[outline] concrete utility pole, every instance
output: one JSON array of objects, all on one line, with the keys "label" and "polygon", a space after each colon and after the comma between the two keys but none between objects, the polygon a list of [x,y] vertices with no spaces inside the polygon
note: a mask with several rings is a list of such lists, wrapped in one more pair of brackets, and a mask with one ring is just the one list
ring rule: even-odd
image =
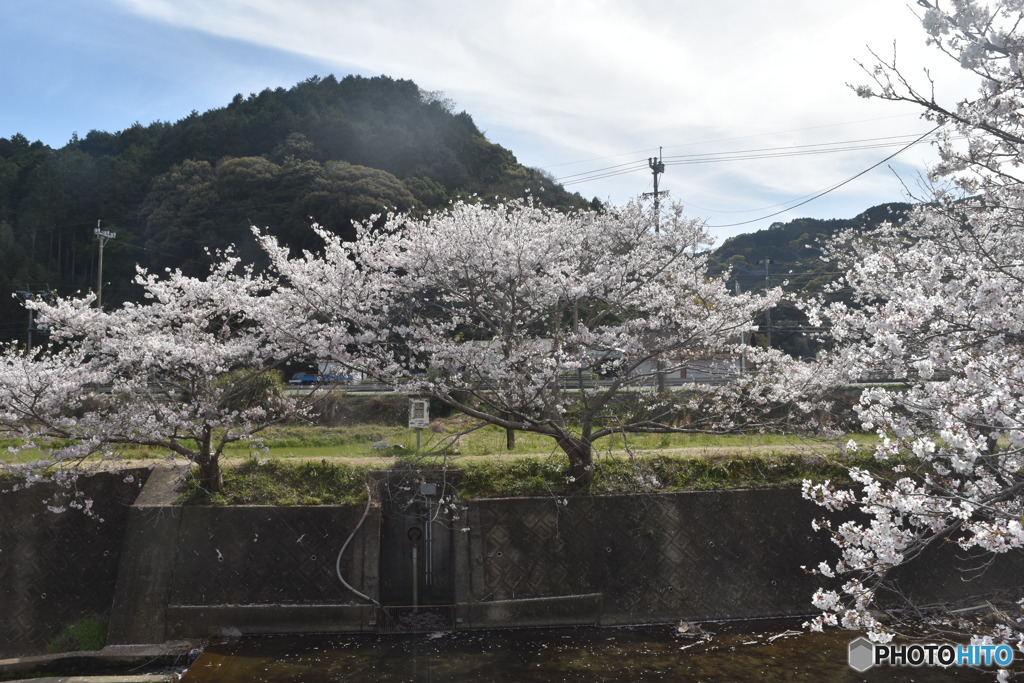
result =
[{"label": "concrete utility pole", "polygon": [[[48,326],[44,325],[39,325],[36,320],[36,313],[35,309],[28,309],[29,316],[28,320],[27,337],[27,350],[31,351],[33,347],[33,332],[40,332],[44,333],[48,332]],[[25,290],[16,291],[16,295],[26,302],[35,298],[41,294],[44,299],[48,300],[53,298],[53,292],[48,284],[44,289],[39,289],[33,290],[32,286],[27,286]]]},{"label": "concrete utility pole", "polygon": [[[768,348],[771,348],[771,327],[770,308],[765,310],[766,318],[766,339]],[[765,268],[765,284],[764,288],[766,292],[769,285],[769,264],[775,262],[771,259],[760,259],[758,262],[759,265],[763,264]]]},{"label": "concrete utility pole", "polygon": [[[741,346],[740,369],[740,374],[742,375],[746,374],[746,335],[745,331],[741,331]],[[737,278],[734,284],[735,294],[738,298],[741,294],[741,286]]]},{"label": "concrete utility pole", "polygon": [[[643,194],[644,197],[653,196],[654,200],[655,230],[656,234],[660,233],[660,193],[658,187],[659,175],[663,173],[665,168],[662,158],[662,147],[659,146],[659,154],[657,158],[653,157],[649,158],[649,166],[653,174],[653,192]],[[659,394],[663,394],[666,390],[665,366],[664,359],[659,355],[656,361],[656,387]]]},{"label": "concrete utility pole", "polygon": [[649,166],[653,174],[653,192],[649,193],[643,193],[643,197],[654,196],[655,229],[656,233],[660,232],[660,202],[659,197],[660,195],[658,187],[659,175],[664,173],[665,169],[665,165],[662,161],[662,148],[659,146],[659,154],[657,158],[653,157],[649,158]]},{"label": "concrete utility pole", "polygon": [[98,275],[97,276],[97,308],[102,308],[102,289],[103,281],[102,277],[103,269],[103,252],[106,241],[116,237],[116,233],[103,230],[102,231],[100,225],[102,221],[98,220],[94,233],[98,237],[99,241]]}]

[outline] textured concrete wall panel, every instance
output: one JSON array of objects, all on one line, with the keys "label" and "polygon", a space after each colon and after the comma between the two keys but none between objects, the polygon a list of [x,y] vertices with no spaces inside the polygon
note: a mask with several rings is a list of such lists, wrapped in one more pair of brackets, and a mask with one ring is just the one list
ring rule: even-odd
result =
[{"label": "textured concrete wall panel", "polygon": [[[178,535],[173,577],[168,602],[173,605],[308,603],[342,603],[358,600],[338,580],[335,570],[337,556],[343,544],[362,516],[362,507],[212,507],[192,506],[184,509]],[[342,560],[342,572],[347,581],[358,589],[364,582],[365,569],[362,562],[362,545],[366,533],[373,533],[372,527],[364,526],[350,544]]]},{"label": "textured concrete wall panel", "polygon": [[49,511],[45,502],[66,507],[66,491],[53,484],[38,484],[12,492],[10,480],[0,482],[0,658],[40,652],[66,628],[86,618],[106,618],[109,614],[121,552],[121,543],[129,507],[148,476],[148,470],[134,470],[127,473],[99,473],[79,477],[75,487],[92,503],[93,517],[71,508],[59,514]]}]

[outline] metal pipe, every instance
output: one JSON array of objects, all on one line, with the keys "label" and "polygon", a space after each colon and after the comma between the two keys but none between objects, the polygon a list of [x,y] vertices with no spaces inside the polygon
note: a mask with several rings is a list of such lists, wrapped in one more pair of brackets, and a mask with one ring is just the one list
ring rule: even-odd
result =
[{"label": "metal pipe", "polygon": [[425,568],[424,583],[427,586],[432,586],[432,559],[433,555],[432,546],[432,500],[430,496],[426,496],[427,506],[427,514],[425,536],[425,553],[424,564]]},{"label": "metal pipe", "polygon": [[413,608],[414,612],[418,611],[418,585],[419,581],[418,562],[418,549],[416,545],[412,545],[412,575],[413,581],[412,586]]}]

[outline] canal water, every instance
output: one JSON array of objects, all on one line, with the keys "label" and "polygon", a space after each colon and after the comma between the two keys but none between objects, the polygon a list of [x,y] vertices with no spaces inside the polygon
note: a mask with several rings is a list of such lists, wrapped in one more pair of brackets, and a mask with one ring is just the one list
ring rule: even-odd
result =
[{"label": "canal water", "polygon": [[860,674],[847,666],[847,645],[859,634],[838,630],[815,634],[801,631],[797,622],[702,623],[701,632],[679,635],[675,626],[583,627],[377,635],[360,634],[244,637],[211,645],[186,672],[182,683],[225,683],[263,681],[290,681],[308,683],[343,681],[420,682],[501,681],[705,681],[709,682],[762,681],[825,681],[841,683],[859,681],[994,681],[995,670],[876,667]]}]

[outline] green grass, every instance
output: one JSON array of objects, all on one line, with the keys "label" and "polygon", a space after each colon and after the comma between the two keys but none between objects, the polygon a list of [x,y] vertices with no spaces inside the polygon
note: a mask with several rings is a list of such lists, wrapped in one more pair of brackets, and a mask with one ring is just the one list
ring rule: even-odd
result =
[{"label": "green grass", "polygon": [[[416,432],[405,427],[381,425],[356,425],[343,427],[290,427],[268,430],[263,439],[271,457],[330,457],[341,458],[377,456],[383,453],[373,445],[383,442],[398,448],[382,454],[393,455],[402,451],[409,452],[416,451]],[[491,455],[509,453],[506,449],[506,438],[504,429],[489,425],[478,429],[470,429],[464,420],[435,421],[433,429],[421,430],[421,453],[455,453],[462,455]],[[515,453],[532,453],[549,451],[554,444],[550,438],[531,433],[517,432]]]},{"label": "green grass", "polygon": [[183,504],[246,505],[296,505],[353,504],[365,501],[366,493],[365,484],[367,468],[354,468],[343,463],[321,462],[290,463],[276,460],[261,461],[251,458],[240,465],[224,467],[224,492],[212,493],[203,489],[196,477],[188,478],[178,501]]},{"label": "green grass", "polygon": [[[416,433],[406,427],[372,424],[360,424],[343,427],[284,426],[268,429],[262,434],[264,446],[269,450],[260,457],[298,459],[336,459],[390,456],[415,451]],[[697,434],[615,434],[595,442],[595,452],[658,451],[678,449],[712,449],[719,452],[725,449],[734,453],[785,451],[797,446],[811,445],[816,449],[835,451],[835,447],[823,439],[812,440],[772,434],[741,434],[719,435]],[[443,453],[460,456],[550,454],[558,450],[552,438],[528,432],[517,432],[515,450],[507,451],[505,429],[490,425],[478,428],[465,417],[436,421],[432,429],[422,431],[420,453]],[[127,446],[119,448],[118,453],[124,460],[161,459],[167,456],[167,450],[138,446]],[[43,454],[37,451],[25,451],[16,459],[0,449],[0,461],[16,464],[38,460]],[[253,452],[249,445],[240,443],[225,448],[225,458],[246,458]],[[0,439],[0,448],[16,445],[15,439]],[[866,444],[871,443],[874,436],[854,437]],[[382,450],[373,446],[383,442],[393,447]]]},{"label": "green grass", "polygon": [[[288,428],[270,431],[263,438],[271,457],[316,457],[339,458],[376,456],[382,453],[372,447],[375,443],[384,442],[408,452],[415,451],[416,433],[406,428],[375,425],[327,428],[317,427]],[[772,434],[735,434],[723,435],[701,434],[615,434],[595,442],[595,452],[634,450],[639,451],[704,448],[736,451],[774,449],[782,451],[792,448],[794,444],[813,445],[817,448],[835,450],[826,439],[798,439],[792,436]],[[462,456],[478,456],[553,453],[558,448],[550,437],[528,432],[517,432],[513,451],[507,450],[505,429],[491,425],[469,430],[461,419],[437,424],[435,429],[422,431],[420,452]],[[247,448],[230,448],[227,455],[246,454]],[[870,443],[874,436],[863,437],[864,443]]]},{"label": "green grass", "polygon": [[56,638],[47,645],[46,652],[51,654],[64,652],[81,651],[93,651],[100,650],[106,645],[108,625],[107,619],[99,617],[85,619],[70,626]]},{"label": "green grass", "polygon": [[[846,468],[854,465],[884,476],[896,462],[880,463],[868,454],[838,457],[787,454],[764,456],[651,456],[635,458],[600,458],[595,461],[594,480],[583,489],[570,480],[566,456],[472,459],[454,464],[448,458],[407,456],[396,461],[392,469],[403,474],[446,467],[454,475],[462,498],[533,496],[560,496],[798,486],[805,478],[817,481],[828,479],[840,485],[851,483]],[[211,494],[203,490],[194,478],[188,482],[179,502],[184,504],[245,505],[290,505],[357,504],[365,501],[365,480],[372,466],[353,467],[341,462],[248,461],[225,469],[225,493]]]},{"label": "green grass", "polygon": [[[423,448],[415,453],[415,432],[404,427],[370,424],[336,427],[284,426],[267,430],[263,440],[269,451],[255,459],[246,445],[227,449],[224,454],[225,491],[214,495],[203,490],[195,477],[189,480],[180,502],[192,504],[279,505],[351,504],[365,501],[365,477],[371,469],[393,469],[406,472],[444,468],[459,470],[463,497],[592,494],[797,485],[805,478],[848,482],[846,466],[855,465],[877,472],[882,465],[869,454],[874,435],[853,436],[863,447],[856,456],[843,455],[836,441],[767,434],[706,435],[686,434],[614,435],[596,442],[594,481],[584,490],[568,479],[568,461],[549,437],[519,431],[514,452],[507,451],[505,430],[492,426],[478,428],[464,416],[434,421],[433,429],[422,431]],[[166,454],[157,449],[133,448],[124,452],[128,460],[141,457],[160,459]],[[381,441],[401,448],[375,448]]]},{"label": "green grass", "polygon": [[[854,465],[881,474],[889,473],[896,460],[883,463],[875,460],[867,447],[855,454],[842,454],[834,442],[800,439],[777,435],[657,435],[627,436],[628,451],[624,449],[621,435],[602,441],[603,450],[595,450],[594,480],[584,489],[570,479],[567,456],[554,449],[550,439],[533,435],[518,435],[516,452],[505,452],[505,430],[487,427],[462,436],[457,454],[439,447],[437,442],[426,444],[422,452],[374,450],[376,441],[401,442],[394,436],[410,437],[411,431],[398,428],[367,425],[347,428],[282,428],[267,435],[271,457],[242,457],[224,462],[225,492],[212,494],[202,489],[196,477],[189,479],[179,501],[186,504],[242,505],[295,505],[356,504],[365,501],[365,481],[370,470],[390,469],[405,473],[444,468],[457,473],[462,498],[625,493],[767,487],[799,485],[804,478],[849,483],[847,468]],[[875,437],[859,436],[853,438],[868,447]],[[237,456],[247,455],[248,450],[238,449]],[[440,441],[445,433],[432,433]]]},{"label": "green grass", "polygon": [[888,474],[898,462],[880,463],[869,454],[850,456],[832,456],[789,454],[709,456],[656,455],[631,458],[600,458],[596,460],[593,481],[583,491],[570,480],[567,457],[558,455],[545,459],[481,460],[457,464],[461,492],[464,498],[545,495],[598,494],[798,486],[805,479],[816,481],[829,479],[840,485],[851,483],[847,467],[856,466],[881,475]]}]

